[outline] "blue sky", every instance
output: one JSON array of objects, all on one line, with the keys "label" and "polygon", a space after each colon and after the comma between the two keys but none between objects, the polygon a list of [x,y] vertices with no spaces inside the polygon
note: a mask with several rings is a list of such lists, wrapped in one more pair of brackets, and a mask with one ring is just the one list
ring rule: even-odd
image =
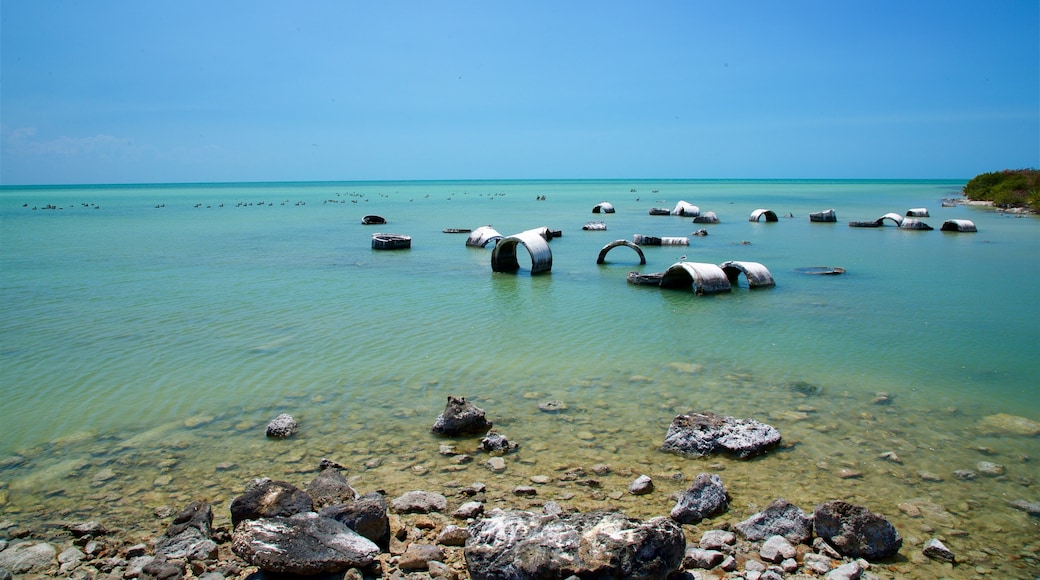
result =
[{"label": "blue sky", "polygon": [[1036,1],[865,1],[469,2],[266,1],[4,0],[0,7],[0,185],[37,184],[308,180],[557,178],[969,178],[982,171],[1040,166],[1040,4]]}]

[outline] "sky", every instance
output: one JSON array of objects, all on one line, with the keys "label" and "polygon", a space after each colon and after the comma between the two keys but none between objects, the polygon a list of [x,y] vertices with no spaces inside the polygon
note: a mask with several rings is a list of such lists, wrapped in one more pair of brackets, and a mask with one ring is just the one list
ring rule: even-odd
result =
[{"label": "sky", "polygon": [[113,0],[1,0],[0,5],[0,185],[351,180],[672,178],[785,179],[967,179],[985,171],[1040,166],[1040,3],[1035,0],[973,1],[853,0],[719,1],[431,1]]}]

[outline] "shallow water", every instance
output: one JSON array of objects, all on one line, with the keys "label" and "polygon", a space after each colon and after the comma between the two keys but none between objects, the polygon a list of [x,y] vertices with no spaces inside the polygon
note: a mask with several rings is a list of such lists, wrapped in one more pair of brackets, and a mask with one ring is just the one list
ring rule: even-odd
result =
[{"label": "shallow water", "polygon": [[[907,558],[933,535],[973,563],[950,572],[933,563],[893,572],[919,575],[984,573],[1029,577],[1038,544],[1037,521],[1005,502],[1038,499],[1037,437],[983,433],[979,420],[1000,412],[1040,421],[1036,354],[1040,348],[1040,221],[967,206],[940,208],[940,198],[957,195],[961,182],[523,181],[493,182],[316,183],[1,189],[0,194],[0,392],[5,436],[0,443],[2,517],[17,522],[97,515],[100,500],[122,521],[152,520],[151,510],[200,498],[227,502],[251,477],[266,476],[306,484],[323,456],[343,462],[360,490],[384,489],[390,494],[484,481],[501,505],[525,505],[510,490],[535,475],[606,462],[614,469],[596,489],[557,480],[538,496],[585,508],[616,506],[638,517],[668,513],[669,495],[702,470],[719,469],[734,501],[726,520],[737,521],[781,496],[807,509],[828,499],[845,498],[890,516],[906,539]],[[782,430],[787,447],[757,460],[685,459],[656,451],[674,414],[704,409],[766,421]],[[499,430],[522,446],[503,474],[441,456],[429,429],[448,395],[467,396],[486,411]],[[688,261],[750,260],[766,265],[777,287],[709,296],[626,284],[628,271],[661,272],[685,254]],[[522,252],[519,274],[492,274],[489,249],[465,248],[466,235],[441,233],[446,227],[475,228],[488,223],[505,235],[540,226],[564,231],[552,244],[552,273],[532,277]],[[928,207],[934,232],[848,228],[847,224],[914,207]],[[638,235],[685,236],[702,227],[710,232],[684,246],[645,247],[645,267],[630,248],[615,248],[602,266],[595,259],[605,243]],[[722,224],[694,225],[689,218],[648,215],[650,207],[673,207],[681,198],[718,214]],[[282,411],[296,416],[302,431],[288,442],[263,437],[266,422]],[[412,235],[411,250],[373,251],[369,237],[378,230]],[[951,473],[983,461],[1005,465],[1006,475],[962,481]],[[639,499],[622,492],[639,472],[653,475],[659,491]],[[939,232],[943,219],[975,220],[977,235]],[[759,206],[796,217],[751,224],[746,217]],[[843,266],[842,276],[812,276],[794,272],[804,266]],[[839,224],[809,223],[807,213],[835,207]],[[536,405],[553,398],[569,405],[563,413],[541,413]],[[365,214],[386,216],[386,226],[361,226]],[[591,214],[599,201],[611,201],[617,214]],[[581,231],[592,219],[607,222],[608,231]],[[892,450],[902,463],[878,458]],[[907,502],[925,506],[915,518]],[[861,475],[843,480],[842,468]]]}]

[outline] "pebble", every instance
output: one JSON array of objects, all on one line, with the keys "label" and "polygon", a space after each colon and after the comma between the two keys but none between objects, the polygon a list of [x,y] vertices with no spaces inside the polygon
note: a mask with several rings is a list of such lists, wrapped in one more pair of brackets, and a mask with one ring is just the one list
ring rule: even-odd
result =
[{"label": "pebble", "polygon": [[539,485],[543,485],[547,484],[551,482],[551,478],[547,476],[543,475],[534,475],[529,478],[531,482]]},{"label": "pebble", "polygon": [[683,562],[683,568],[711,569],[721,564],[726,557],[726,555],[719,551],[699,548],[687,547]]},{"label": "pebble", "polygon": [[863,474],[859,471],[850,469],[842,469],[838,471],[838,476],[842,479],[850,479],[861,478]]},{"label": "pebble", "polygon": [[480,482],[476,482],[461,490],[460,494],[471,497],[486,492],[486,485]]},{"label": "pebble", "polygon": [[214,421],[215,417],[207,415],[200,415],[192,417],[185,420],[184,424],[186,428],[194,428],[208,424]]},{"label": "pebble", "polygon": [[972,480],[977,477],[977,473],[971,470],[957,470],[953,472],[954,476],[961,480]]},{"label": "pebble", "polygon": [[763,544],[759,552],[760,556],[765,560],[775,563],[794,558],[797,553],[796,549],[783,536],[775,535],[768,538]]},{"label": "pebble", "polygon": [[519,486],[513,489],[513,494],[518,496],[527,497],[532,497],[536,496],[538,492],[534,487],[528,486]]},{"label": "pebble", "polygon": [[610,474],[612,470],[610,466],[605,464],[597,464],[592,466],[591,470],[597,475],[604,476]]},{"label": "pebble", "polygon": [[917,473],[923,481],[932,482],[941,482],[944,480],[940,475],[925,471],[921,471]]},{"label": "pebble", "polygon": [[506,463],[503,457],[491,457],[485,464],[488,469],[495,473],[500,473],[506,471]]},{"label": "pebble", "polygon": [[442,545],[457,547],[464,546],[469,534],[467,529],[453,524],[447,524],[438,535],[437,542]]},{"label": "pebble", "polygon": [[469,519],[478,517],[484,513],[484,503],[476,501],[471,501],[463,504],[458,507],[453,514],[454,517],[460,519]]},{"label": "pebble", "polygon": [[898,509],[902,512],[908,516],[912,518],[917,518],[922,516],[922,512],[918,506],[912,503],[906,502],[898,504]]},{"label": "pebble", "polygon": [[585,430],[583,431],[579,431],[574,435],[579,439],[585,441],[590,441],[595,439],[595,435],[589,431]]},{"label": "pebble", "polygon": [[94,487],[97,487],[102,485],[116,476],[113,470],[108,468],[104,468],[96,473],[92,479],[91,485]]},{"label": "pebble", "polygon": [[1004,465],[999,464],[987,461],[981,461],[976,465],[977,471],[983,475],[994,477],[1004,475],[1006,471],[1006,469]]},{"label": "pebble", "polygon": [[564,411],[569,407],[564,402],[557,400],[550,400],[540,403],[538,407],[540,411],[548,413],[555,413]]},{"label": "pebble", "polygon": [[810,418],[809,414],[801,411],[784,410],[775,413],[771,413],[771,417],[772,417],[778,420],[796,422],[807,420]]},{"label": "pebble", "polygon": [[426,544],[412,543],[400,557],[398,563],[398,568],[403,571],[423,571],[428,569],[428,563],[431,561],[439,561],[443,562],[445,555],[442,549],[437,546]]},{"label": "pebble", "polygon": [[984,446],[968,446],[967,449],[980,453],[984,455],[993,455],[996,453],[992,449]]},{"label": "pebble", "polygon": [[871,402],[876,405],[888,405],[892,403],[894,397],[890,394],[886,392],[877,392]]},{"label": "pebble", "polygon": [[636,495],[645,495],[651,493],[654,489],[654,485],[652,479],[646,475],[641,475],[630,483],[628,489],[629,493]]},{"label": "pebble", "polygon": [[832,567],[833,560],[826,556],[813,553],[806,553],[803,558],[804,564],[808,571],[812,572],[818,575],[823,575],[830,571]]},{"label": "pebble", "polygon": [[861,577],[862,571],[863,571],[858,562],[850,562],[833,569],[824,576],[828,580],[855,580]]},{"label": "pebble", "polygon": [[889,451],[883,453],[878,457],[881,459],[886,460],[894,463],[901,464],[902,462],[898,455],[895,452]]},{"label": "pebble", "polygon": [[954,563],[955,561],[955,555],[939,540],[935,538],[931,538],[925,545],[922,550],[922,553],[929,558],[945,562]]},{"label": "pebble", "polygon": [[716,550],[731,546],[736,543],[736,537],[734,533],[723,530],[708,530],[703,533],[698,544],[700,548]]}]

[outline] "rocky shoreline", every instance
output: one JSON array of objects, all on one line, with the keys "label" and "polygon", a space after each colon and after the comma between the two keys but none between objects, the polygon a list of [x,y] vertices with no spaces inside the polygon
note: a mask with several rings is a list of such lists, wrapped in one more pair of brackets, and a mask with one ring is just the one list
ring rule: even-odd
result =
[{"label": "rocky shoreline", "polygon": [[[669,496],[671,512],[640,519],[600,504],[590,509],[565,489],[575,485],[607,500],[658,495],[653,476],[602,464],[569,468],[551,476],[534,476],[507,489],[490,489],[482,482],[451,481],[439,488],[396,491],[377,489],[361,494],[353,487],[351,469],[333,460],[322,460],[303,486],[264,478],[245,482],[245,490],[229,503],[231,525],[214,525],[213,504],[195,499],[177,513],[156,513],[170,522],[164,532],[144,536],[113,529],[98,521],[63,521],[26,527],[0,520],[0,577],[105,579],[198,577],[209,580],[306,576],[316,578],[540,578],[544,577],[747,578],[879,578],[912,576],[917,565],[952,576],[973,558],[959,559],[937,534],[908,551],[897,528],[884,516],[838,498],[823,498],[808,512],[781,498],[737,523],[726,519],[732,499],[719,473],[700,473],[690,480],[676,472],[667,483],[681,487]],[[694,458],[717,453],[748,458],[770,452],[781,444],[779,432],[764,423],[706,412],[676,416],[661,449]],[[488,476],[501,475],[520,445],[492,429],[483,412],[464,399],[452,397],[431,431],[449,439],[439,453],[458,465],[469,465],[482,455]],[[297,427],[291,417],[281,414],[267,431],[270,438],[292,437]],[[452,436],[476,432],[484,435],[474,453],[460,453]],[[992,429],[1033,429],[1012,416],[991,419]],[[1010,507],[1037,516],[1040,506],[1020,499]],[[620,476],[628,483],[625,490],[609,490],[602,481]],[[1037,563],[1035,542],[1031,557],[1020,561],[1024,578]],[[900,511],[911,516],[927,506],[900,505]],[[900,461],[893,454],[884,461]]]}]

